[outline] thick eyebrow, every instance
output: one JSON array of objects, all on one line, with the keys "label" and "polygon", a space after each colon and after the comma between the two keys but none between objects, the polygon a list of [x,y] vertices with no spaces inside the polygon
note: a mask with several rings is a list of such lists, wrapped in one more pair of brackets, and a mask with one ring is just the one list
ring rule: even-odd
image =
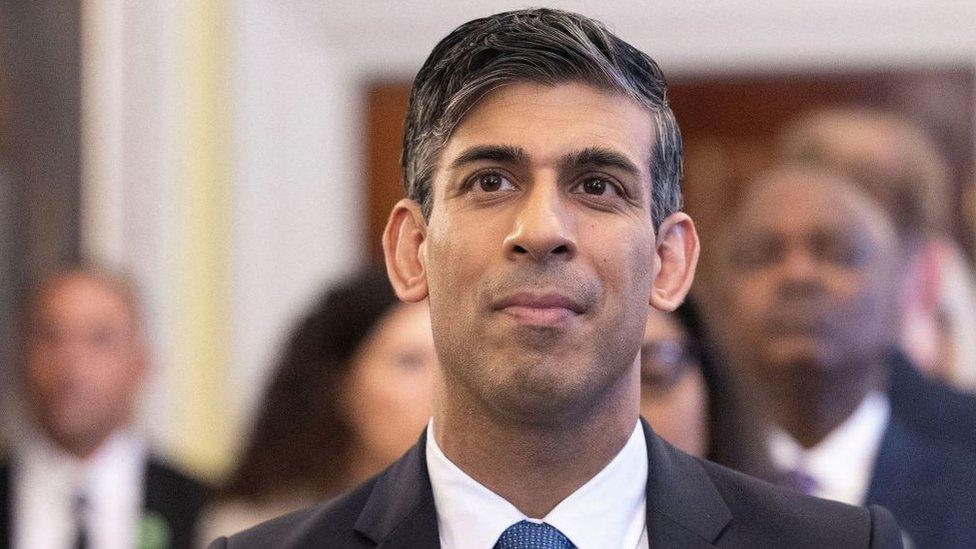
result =
[{"label": "thick eyebrow", "polygon": [[624,155],[612,149],[601,147],[588,147],[571,153],[563,157],[561,168],[565,171],[582,166],[615,168],[625,172],[635,177],[641,176],[641,170],[629,159]]},{"label": "thick eyebrow", "polygon": [[492,161],[510,163],[512,164],[521,163],[527,160],[527,156],[522,148],[508,145],[484,145],[473,147],[464,151],[455,159],[451,162],[450,167],[456,169],[470,163],[481,161]]}]

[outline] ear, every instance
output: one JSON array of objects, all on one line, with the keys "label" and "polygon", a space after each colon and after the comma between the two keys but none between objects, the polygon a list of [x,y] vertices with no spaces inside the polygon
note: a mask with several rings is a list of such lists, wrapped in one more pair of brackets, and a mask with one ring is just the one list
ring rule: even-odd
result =
[{"label": "ear", "polygon": [[405,302],[419,302],[426,298],[428,293],[426,266],[426,251],[427,225],[418,203],[409,199],[402,199],[394,206],[383,234],[383,246],[386,268],[392,285],[398,297]]},{"label": "ear", "polygon": [[693,222],[689,216],[683,212],[676,212],[665,219],[660,225],[656,241],[657,262],[650,299],[651,306],[664,311],[672,311],[680,305],[689,291],[693,281],[700,250],[699,239]]}]

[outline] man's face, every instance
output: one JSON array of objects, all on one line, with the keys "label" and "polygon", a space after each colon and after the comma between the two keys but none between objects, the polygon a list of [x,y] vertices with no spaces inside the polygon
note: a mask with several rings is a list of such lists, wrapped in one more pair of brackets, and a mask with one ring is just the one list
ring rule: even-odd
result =
[{"label": "man's face", "polygon": [[802,172],[786,172],[775,177],[749,196],[739,213],[724,260],[730,319],[736,324],[731,336],[739,348],[751,356],[750,364],[771,375],[812,367],[826,370],[870,365],[889,338],[890,275],[886,256],[892,249],[892,232],[880,209],[845,183]]},{"label": "man's face", "polygon": [[69,275],[49,283],[33,305],[27,337],[25,374],[24,380],[28,401],[39,424],[51,438],[71,451],[90,450],[114,430],[129,420],[138,386],[143,376],[142,354],[130,304],[108,285],[85,275]]},{"label": "man's face", "polygon": [[632,101],[579,83],[546,86],[523,83],[504,87],[484,99],[457,127],[439,158],[434,184],[434,204],[422,253],[425,259],[435,341],[446,377],[488,407],[525,418],[525,409],[535,409],[540,419],[591,407],[612,388],[637,380],[636,357],[642,337],[654,275],[659,265],[650,213],[650,176],[648,167],[654,133],[651,114]]}]

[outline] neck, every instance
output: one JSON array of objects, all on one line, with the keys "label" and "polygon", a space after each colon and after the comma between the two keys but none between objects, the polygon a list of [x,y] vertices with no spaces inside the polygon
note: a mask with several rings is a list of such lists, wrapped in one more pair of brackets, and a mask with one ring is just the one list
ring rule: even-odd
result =
[{"label": "neck", "polygon": [[81,461],[86,461],[93,457],[114,435],[126,429],[129,424],[128,415],[110,424],[104,424],[95,428],[73,432],[66,429],[60,429],[44,421],[37,421],[34,425],[38,428],[40,433],[64,452]]},{"label": "neck", "polygon": [[88,461],[107,441],[113,432],[110,432],[98,437],[83,437],[76,438],[60,436],[56,436],[50,432],[46,435],[63,451],[80,461]]},{"label": "neck", "polygon": [[543,518],[559,503],[596,475],[620,452],[633,432],[639,416],[639,381],[636,367],[600,398],[594,408],[551,423],[542,423],[499,416],[498,412],[480,406],[461,389],[453,386],[442,391],[434,417],[436,443],[450,460],[472,478],[508,501],[528,517]]},{"label": "neck", "polygon": [[870,368],[836,368],[810,367],[800,368],[806,372],[791,383],[777,384],[771,391],[774,419],[778,425],[788,432],[804,448],[811,448],[817,445],[849,418],[871,392],[880,390],[883,386],[882,367],[878,366]]}]

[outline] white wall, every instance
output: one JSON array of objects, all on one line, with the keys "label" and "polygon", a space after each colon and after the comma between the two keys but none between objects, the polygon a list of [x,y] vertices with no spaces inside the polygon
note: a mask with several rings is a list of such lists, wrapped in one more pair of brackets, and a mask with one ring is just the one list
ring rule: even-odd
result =
[{"label": "white wall", "polygon": [[[360,91],[370,79],[387,76],[411,77],[436,41],[462,22],[525,3],[463,0],[431,2],[284,0],[240,0],[229,5],[233,57],[227,59],[232,77],[226,92],[233,112],[229,127],[232,156],[229,299],[230,359],[224,370],[230,428],[238,428],[250,410],[285,331],[323,286],[352,269],[365,257]],[[97,39],[121,41],[123,60],[89,45],[87,60],[111,67],[123,62],[124,85],[119,89],[117,78],[86,73],[86,108],[102,109],[89,114],[106,122],[85,127],[86,160],[100,164],[86,172],[86,247],[94,253],[133,268],[145,286],[157,361],[164,373],[154,383],[147,412],[151,429],[171,448],[180,431],[169,413],[181,395],[174,393],[177,311],[174,234],[179,221],[172,189],[177,185],[181,129],[179,50],[183,42],[181,18],[194,0],[126,2],[124,9],[110,0],[88,0],[86,9],[124,10],[123,29],[88,27]],[[602,18],[624,38],[650,54],[669,72],[763,71],[778,68],[827,68],[975,63],[976,57],[976,1],[955,1],[826,0],[806,2],[743,0],[721,2],[677,1],[564,2],[547,3]],[[102,93],[116,97],[123,107],[91,101]]]},{"label": "white wall", "polygon": [[299,11],[284,9],[276,2],[244,2],[240,8],[237,92],[234,117],[237,160],[235,164],[234,265],[234,391],[243,398],[241,413],[248,408],[283,337],[299,315],[329,281],[349,272],[366,256],[361,239],[365,214],[360,155],[360,109],[358,81],[348,79],[348,70]]}]

